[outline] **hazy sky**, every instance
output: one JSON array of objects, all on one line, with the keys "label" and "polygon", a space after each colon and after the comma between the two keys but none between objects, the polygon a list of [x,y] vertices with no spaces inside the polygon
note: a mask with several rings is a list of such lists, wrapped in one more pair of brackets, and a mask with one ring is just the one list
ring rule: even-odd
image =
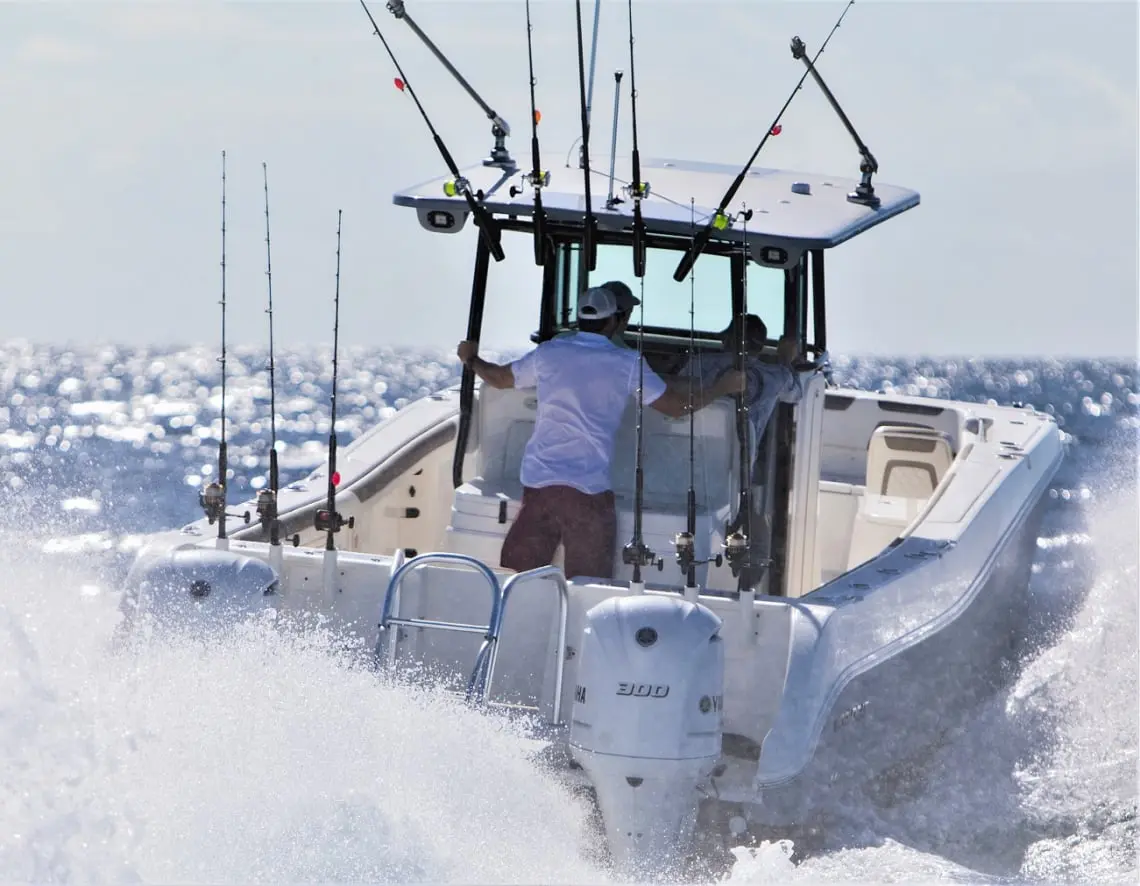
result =
[{"label": "hazy sky", "polygon": [[[451,345],[463,336],[476,232],[450,237],[423,232],[411,211],[391,205],[393,191],[446,172],[410,99],[394,90],[390,63],[357,2],[195,2],[0,2],[0,340],[146,343],[217,342],[220,275],[220,151],[228,155],[228,287],[231,342],[262,343],[266,336],[261,161],[269,163],[276,331],[282,344],[331,340],[336,210],[344,209],[341,306],[343,343]],[[1137,4],[866,2],[859,0],[820,61],[820,70],[880,162],[880,180],[920,190],[919,208],[831,252],[828,283],[829,341],[834,354],[1131,355],[1137,350]],[[845,0],[795,3],[641,0],[635,4],[639,137],[642,154],[743,164],[803,70],[787,49],[796,33],[815,51]],[[529,131],[524,8],[522,2],[408,0],[408,10],[515,130],[510,143],[520,163],[528,163]],[[369,5],[460,166],[482,159],[491,143],[486,119],[413,34],[376,0]],[[543,151],[564,157],[579,130],[573,5],[537,0],[532,6]],[[837,119],[809,80],[758,164],[855,176],[859,157]],[[485,343],[520,348],[537,323],[536,270],[522,239],[493,273]],[[596,163],[607,162],[614,69],[627,70],[619,151],[629,151],[628,46],[624,3],[603,2],[592,145]],[[588,40],[593,1],[583,0]],[[552,176],[578,175],[559,161]]]}]

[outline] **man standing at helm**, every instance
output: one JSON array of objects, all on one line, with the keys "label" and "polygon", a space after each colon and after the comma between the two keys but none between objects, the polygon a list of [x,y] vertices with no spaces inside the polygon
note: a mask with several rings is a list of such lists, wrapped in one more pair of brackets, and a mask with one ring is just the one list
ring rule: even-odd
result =
[{"label": "man standing at helm", "polygon": [[[492,364],[477,356],[478,342],[462,341],[456,353],[487,384],[497,388],[537,389],[538,408],[534,431],[524,450],[520,474],[523,487],[522,507],[504,542],[500,560],[503,567],[520,572],[549,564],[560,541],[565,549],[565,573],[568,578],[580,575],[611,579],[616,540],[616,518],[610,471],[615,439],[629,399],[638,397],[639,375],[643,375],[643,403],[668,416],[679,417],[689,412],[688,394],[668,389],[664,381],[641,359],[641,374],[637,351],[616,346],[611,338],[620,324],[620,310],[613,290],[596,286],[580,294],[577,306],[579,331],[567,337],[550,339],[511,364]],[[744,375],[731,369],[693,397],[693,410],[699,410],[717,398],[743,390]]]}]

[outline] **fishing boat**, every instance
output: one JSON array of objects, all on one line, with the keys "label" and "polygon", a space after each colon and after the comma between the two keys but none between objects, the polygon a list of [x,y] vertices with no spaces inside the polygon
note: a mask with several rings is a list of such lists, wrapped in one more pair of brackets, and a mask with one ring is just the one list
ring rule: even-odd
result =
[{"label": "fishing boat", "polygon": [[[631,157],[611,159],[609,173],[591,167],[580,10],[578,24],[583,133],[579,167],[548,175],[562,161],[540,155],[534,110],[531,169],[520,168],[505,148],[509,127],[471,88],[397,2],[388,5],[445,63],[491,118],[495,146],[485,161],[394,192],[393,201],[428,232],[472,236],[474,260],[466,339],[478,340],[501,260],[542,264],[544,283],[533,304],[536,343],[574,329],[578,294],[609,279],[631,279],[643,300],[624,335],[664,379],[725,350],[720,331],[758,313],[775,335],[732,360],[773,362],[777,337],[795,337],[799,396],[777,405],[758,440],[750,439],[749,406],[742,396],[727,397],[682,418],[669,418],[632,399],[618,436],[612,473],[618,520],[612,577],[564,576],[560,549],[549,566],[516,574],[499,566],[500,547],[521,506],[520,463],[538,412],[535,391],[481,386],[467,369],[460,384],[410,403],[339,451],[335,441],[335,369],[329,464],[278,490],[274,464],[269,487],[240,505],[226,502],[224,461],[198,521],[152,538],[132,567],[123,604],[129,625],[148,613],[191,619],[256,611],[316,612],[369,649],[379,670],[430,675],[489,711],[530,718],[560,764],[595,797],[611,857],[622,865],[658,865],[685,855],[703,830],[755,837],[807,821],[837,795],[924,753],[995,689],[1010,668],[1027,615],[1027,587],[1047,489],[1064,453],[1054,419],[1030,407],[1000,406],[843,388],[833,383],[827,348],[843,334],[829,327],[826,294],[830,252],[919,206],[918,192],[873,180],[878,167],[797,38],[791,50],[831,101],[860,151],[859,178],[757,167],[650,158]],[[615,164],[634,171],[615,187]]]}]

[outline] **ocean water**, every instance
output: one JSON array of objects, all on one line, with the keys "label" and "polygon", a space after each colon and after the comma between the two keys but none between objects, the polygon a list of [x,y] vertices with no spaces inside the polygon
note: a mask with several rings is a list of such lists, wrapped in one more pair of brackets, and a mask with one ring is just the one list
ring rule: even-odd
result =
[{"label": "ocean water", "polygon": [[[588,810],[535,756],[533,743],[517,727],[426,690],[387,684],[368,673],[319,625],[289,630],[254,620],[213,637],[175,640],[118,656],[109,653],[122,571],[145,533],[197,519],[197,487],[215,471],[220,419],[219,366],[211,349],[55,348],[12,342],[0,345],[0,753],[0,880],[44,882],[609,882],[591,851]],[[1025,402],[1053,413],[1069,436],[1069,457],[1054,480],[1033,574],[1035,633],[1018,678],[891,795],[857,800],[803,858],[787,840],[735,848],[730,881],[1136,882],[1137,874],[1138,659],[1137,470],[1140,394],[1136,365],[1128,362],[838,358],[835,379],[847,385],[974,401]],[[341,353],[337,430],[342,445],[403,404],[459,379],[450,355],[410,350],[356,349]],[[325,459],[331,362],[327,348],[277,354],[277,434],[283,484],[302,476]],[[231,486],[241,494],[266,483],[269,395],[264,349],[233,348],[228,359],[227,412]]]}]

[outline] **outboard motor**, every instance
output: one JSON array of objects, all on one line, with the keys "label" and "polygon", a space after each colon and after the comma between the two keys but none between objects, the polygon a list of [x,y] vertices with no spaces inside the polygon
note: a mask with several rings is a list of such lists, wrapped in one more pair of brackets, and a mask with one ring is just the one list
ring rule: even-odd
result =
[{"label": "outboard motor", "polygon": [[680,859],[690,843],[699,805],[698,785],[708,778],[721,753],[724,653],[719,631],[721,619],[706,607],[673,596],[639,595],[607,599],[587,612],[571,723],[570,748],[574,759],[583,767],[595,788],[614,862],[623,866],[668,865]]},{"label": "outboard motor", "polygon": [[121,607],[124,617],[123,631],[129,632],[137,618],[146,615],[157,626],[168,628],[195,628],[207,623],[233,624],[250,613],[274,608],[279,584],[277,573],[263,561],[229,551],[210,548],[190,547],[163,551],[156,557],[141,557],[128,574]]}]

